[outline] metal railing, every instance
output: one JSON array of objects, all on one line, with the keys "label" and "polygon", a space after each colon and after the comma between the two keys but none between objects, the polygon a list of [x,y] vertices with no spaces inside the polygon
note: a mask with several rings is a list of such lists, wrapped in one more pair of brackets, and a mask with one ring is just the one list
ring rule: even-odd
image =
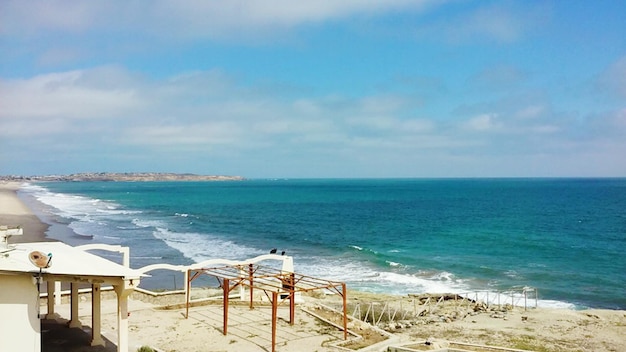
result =
[{"label": "metal railing", "polygon": [[538,302],[538,296],[536,288],[524,287],[524,288],[501,291],[495,291],[479,290],[468,292],[452,294],[432,294],[414,295],[394,300],[362,302],[351,302],[348,307],[349,315],[354,318],[377,325],[382,321],[396,321],[409,320],[436,314],[443,305],[458,311],[463,310],[482,310],[487,311],[501,309],[523,308],[526,312],[530,308],[537,308]]}]

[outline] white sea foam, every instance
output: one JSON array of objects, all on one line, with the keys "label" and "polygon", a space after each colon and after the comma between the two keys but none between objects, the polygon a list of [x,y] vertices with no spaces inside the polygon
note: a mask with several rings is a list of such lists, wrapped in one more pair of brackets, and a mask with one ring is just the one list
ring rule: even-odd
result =
[{"label": "white sea foam", "polygon": [[[198,262],[211,258],[240,259],[254,257],[267,251],[228,241],[206,233],[180,232],[171,229],[171,224],[167,222],[175,219],[171,217],[164,219],[148,218],[144,212],[126,210],[116,203],[75,195],[53,193],[43,187],[32,185],[26,185],[22,189],[31,194],[41,202],[55,208],[54,213],[71,220],[69,225],[77,234],[92,235],[106,242],[120,241],[120,237],[111,236],[111,229],[131,231],[136,228],[147,232],[192,260]],[[468,280],[464,280],[451,273],[434,271],[407,273],[407,268],[395,261],[387,261],[388,269],[383,271],[366,262],[358,262],[351,259],[328,256],[311,256],[300,253],[294,253],[296,271],[308,275],[346,282],[352,288],[378,292],[384,292],[404,295],[410,293],[458,293],[473,298],[478,295],[494,304],[498,299],[502,301],[510,300],[518,305],[524,303],[524,296],[521,292],[499,293],[492,291],[475,291]],[[574,308],[574,305],[565,302],[546,300],[537,300],[538,307]],[[107,220],[113,218],[126,218],[127,224],[107,225]],[[355,245],[349,246],[359,252],[378,252]],[[158,254],[132,258],[163,260]],[[526,296],[526,302],[530,307],[535,305],[534,297],[530,300]],[[175,213],[175,216],[183,218],[190,217],[188,213]],[[506,274],[512,276],[518,274],[512,271]],[[391,250],[390,253],[396,253],[400,250]]]},{"label": "white sea foam", "polygon": [[134,218],[133,220],[132,218],[132,223],[138,227],[143,228],[147,228],[151,227],[158,228],[167,228],[167,224],[164,220],[148,219]]},{"label": "white sea foam", "polygon": [[503,273],[508,277],[512,278],[516,278],[520,275],[514,270],[508,270]]},{"label": "white sea foam", "polygon": [[162,240],[169,246],[179,251],[186,257],[198,262],[214,258],[233,259],[250,258],[265,253],[257,249],[236,244],[230,241],[225,241],[205,234],[195,233],[187,233],[175,232],[163,227],[156,227],[153,233],[155,237]]},{"label": "white sea foam", "polygon": [[509,303],[518,306],[526,306],[530,308],[535,306],[549,308],[563,308],[574,309],[575,305],[565,302],[539,299],[535,300],[534,291],[529,290],[525,300],[523,288],[507,291],[492,291],[471,287],[468,280],[462,279],[449,272],[435,272],[408,274],[399,273],[388,271],[378,271],[368,266],[355,263],[343,263],[338,260],[331,260],[310,257],[302,259],[296,258],[296,270],[300,272],[299,263],[306,263],[306,268],[307,274],[345,282],[353,289],[382,293],[387,293],[400,295],[430,293],[448,293],[457,294],[472,299],[476,299],[493,304],[504,304]]},{"label": "white sea foam", "polygon": [[75,219],[84,219],[89,217],[89,214],[95,214],[99,212],[104,213],[114,213],[120,206],[112,202],[106,202],[99,199],[95,199],[78,195],[54,193],[42,187],[33,185],[28,185],[21,188],[35,197],[40,202],[56,209],[55,213],[60,216]]},{"label": "white sea foam", "polygon": [[451,279],[452,275],[448,273],[442,273],[441,276],[449,279],[442,280],[437,278],[429,277],[422,277],[418,275],[399,274],[390,272],[381,274],[381,278],[402,287],[405,293],[409,293],[418,291],[418,293],[431,292],[451,292],[453,293],[461,291],[464,287],[461,283],[458,283]]},{"label": "white sea foam", "polygon": [[47,206],[47,211],[56,216],[65,219],[63,222],[67,221],[69,227],[77,234],[81,236],[92,237],[100,237],[101,242],[112,243],[119,243],[119,237],[110,235],[109,221],[121,216],[125,216],[131,213],[137,213],[137,212],[120,209],[120,205],[116,203],[73,194],[68,194],[54,193],[43,187],[31,184],[27,184],[22,186],[21,190],[32,196],[41,203]]},{"label": "white sea foam", "polygon": [[456,278],[454,274],[444,271],[442,272],[438,272],[434,273],[428,277],[431,280],[441,281],[454,282],[462,282]]},{"label": "white sea foam", "polygon": [[543,308],[549,308],[570,309],[576,309],[576,305],[569,303],[560,301],[550,300],[538,300],[538,307]]},{"label": "white sea foam", "polygon": [[374,280],[378,272],[369,267],[355,262],[343,262],[334,258],[320,257],[303,257],[296,256],[294,259],[295,270],[300,273],[311,276],[323,278],[336,281],[352,282],[357,278],[369,278]]},{"label": "white sea foam", "polygon": [[96,209],[96,212],[111,215],[126,215],[139,214],[143,213],[141,211],[129,210],[123,210],[108,208],[111,206],[107,206],[107,209]]}]

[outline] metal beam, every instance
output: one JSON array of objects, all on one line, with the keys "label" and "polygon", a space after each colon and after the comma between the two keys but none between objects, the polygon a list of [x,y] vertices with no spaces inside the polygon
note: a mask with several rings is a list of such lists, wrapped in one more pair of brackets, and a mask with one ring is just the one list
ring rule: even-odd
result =
[{"label": "metal beam", "polygon": [[[227,335],[228,323],[229,298],[231,290],[240,285],[250,287],[249,306],[253,310],[253,289],[261,289],[271,301],[272,317],[272,352],[275,352],[277,311],[278,305],[288,298],[290,310],[289,322],[292,326],[295,321],[295,292],[305,292],[322,289],[329,289],[343,297],[343,320],[344,340],[348,339],[347,324],[347,291],[345,282],[332,281],[279,270],[250,263],[229,266],[198,268],[187,270],[187,278],[186,318],[189,314],[191,282],[201,274],[215,277],[222,286],[223,294],[223,334]],[[284,298],[279,297],[281,293],[289,295]],[[231,287],[232,282],[236,283]],[[193,275],[189,275],[193,271]],[[271,292],[271,296],[267,292]]]}]

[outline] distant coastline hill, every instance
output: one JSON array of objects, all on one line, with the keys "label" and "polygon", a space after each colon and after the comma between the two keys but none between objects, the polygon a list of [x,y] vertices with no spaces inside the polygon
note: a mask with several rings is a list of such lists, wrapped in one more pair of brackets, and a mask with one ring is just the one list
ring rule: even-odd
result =
[{"label": "distant coastline hill", "polygon": [[97,173],[80,173],[65,175],[28,176],[0,176],[0,180],[5,181],[122,181],[126,182],[131,181],[143,182],[152,181],[239,181],[245,179],[240,176],[208,175],[199,175],[186,173],[182,174],[174,173],[119,173],[99,172]]}]

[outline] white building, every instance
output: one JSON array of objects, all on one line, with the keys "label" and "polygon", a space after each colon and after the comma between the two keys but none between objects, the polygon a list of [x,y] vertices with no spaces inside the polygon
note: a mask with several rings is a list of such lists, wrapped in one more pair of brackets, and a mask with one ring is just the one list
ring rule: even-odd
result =
[{"label": "white building", "polygon": [[[128,248],[108,245],[93,245],[73,247],[60,242],[42,242],[7,245],[5,240],[0,245],[0,330],[2,334],[0,341],[0,351],[41,352],[41,326],[39,312],[39,298],[38,281],[41,288],[45,283],[48,293],[47,315],[53,317],[55,301],[53,296],[57,282],[67,282],[71,284],[71,317],[69,328],[83,326],[78,319],[78,284],[90,283],[93,291],[92,300],[92,334],[91,345],[105,345],[101,335],[100,306],[100,285],[112,285],[117,295],[117,318],[118,352],[128,352],[128,296],[139,284],[141,273],[129,268]],[[121,252],[124,256],[123,266],[93,254],[86,252],[92,249],[102,249]],[[31,262],[29,255],[36,251],[45,253],[50,260],[49,267],[40,269]],[[0,237],[7,232],[7,227],[0,228]]]}]

